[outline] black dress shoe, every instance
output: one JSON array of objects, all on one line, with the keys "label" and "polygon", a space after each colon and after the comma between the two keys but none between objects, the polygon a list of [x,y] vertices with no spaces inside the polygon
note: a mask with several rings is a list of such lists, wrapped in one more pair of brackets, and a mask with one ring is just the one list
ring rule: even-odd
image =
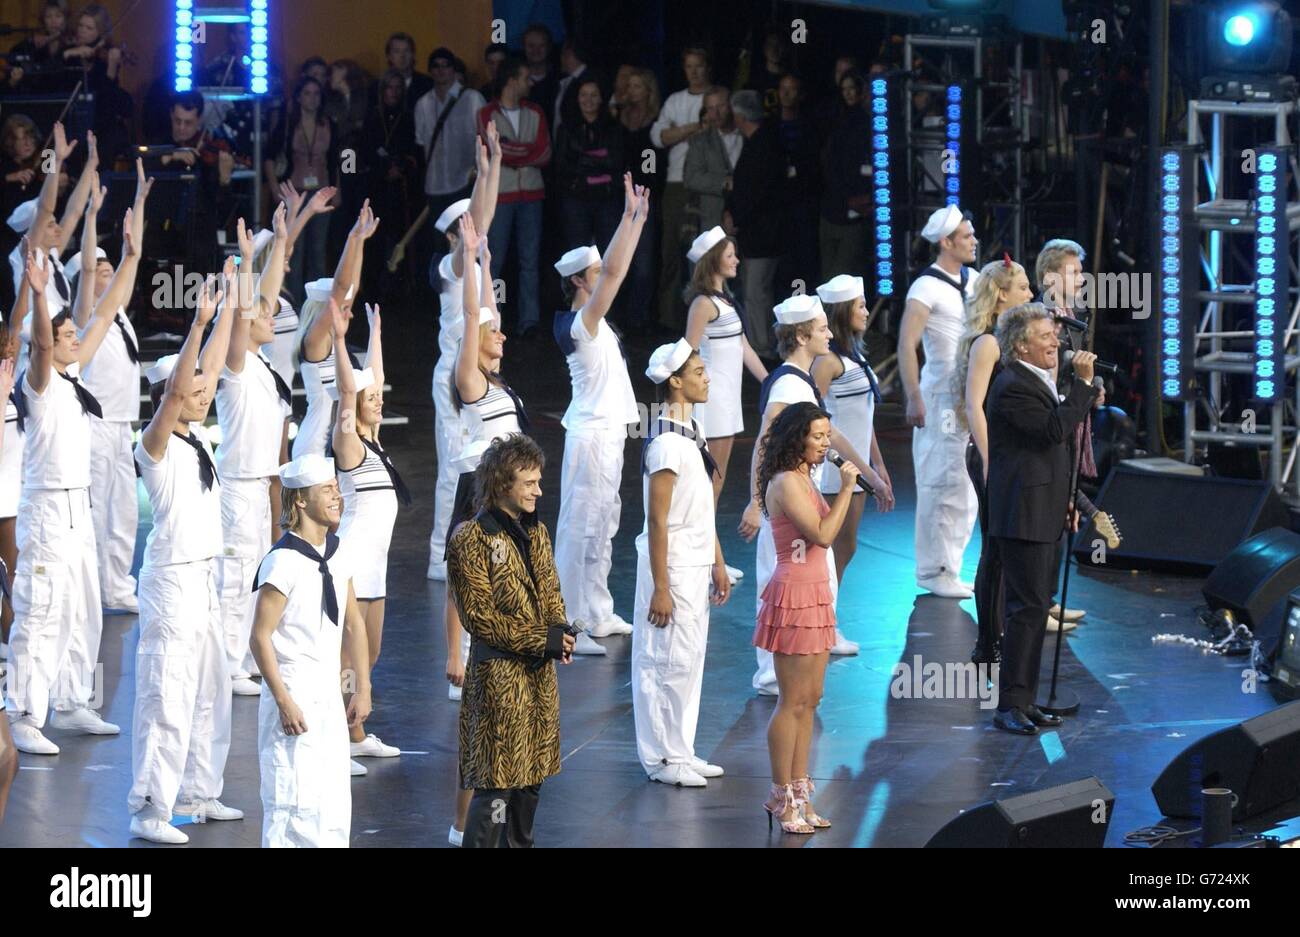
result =
[{"label": "black dress shoe", "polygon": [[1037,729],[1034,723],[1028,719],[1022,710],[1017,707],[1006,711],[1000,710],[996,711],[993,721],[995,726],[1001,730],[1016,734],[1027,735],[1037,734]]},{"label": "black dress shoe", "polygon": [[977,665],[984,664],[988,665],[1000,663],[1000,651],[997,646],[989,647],[982,643],[977,643],[971,655],[971,662]]},{"label": "black dress shoe", "polygon": [[1045,713],[1040,708],[1032,704],[1024,708],[1023,713],[1037,726],[1048,726],[1053,727],[1061,725],[1063,721],[1061,717],[1056,715]]}]

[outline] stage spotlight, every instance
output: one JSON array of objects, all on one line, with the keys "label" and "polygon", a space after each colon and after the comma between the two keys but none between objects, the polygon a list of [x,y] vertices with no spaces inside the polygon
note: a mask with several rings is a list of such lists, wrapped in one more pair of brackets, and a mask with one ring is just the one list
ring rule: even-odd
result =
[{"label": "stage spotlight", "polygon": [[894,279],[892,245],[892,213],[888,82],[883,76],[871,79],[872,109],[872,149],[876,268],[876,286],[878,295],[885,298],[894,294]]},{"label": "stage spotlight", "polygon": [[1205,31],[1207,72],[1215,75],[1285,74],[1289,63],[1292,44],[1291,16],[1275,0],[1256,0],[1256,2],[1220,4],[1205,11],[1207,21]]},{"label": "stage spotlight", "polygon": [[1159,220],[1161,233],[1159,268],[1157,276],[1160,338],[1160,385],[1162,398],[1169,400],[1184,399],[1191,386],[1191,329],[1189,324],[1194,315],[1194,299],[1197,288],[1197,248],[1195,226],[1190,223],[1195,202],[1195,150],[1185,147],[1170,147],[1160,151],[1160,204]]},{"label": "stage spotlight", "polygon": [[1289,147],[1262,148],[1257,154],[1254,205],[1256,217],[1255,248],[1255,340],[1253,370],[1253,396],[1261,402],[1272,403],[1278,399],[1284,388],[1284,331],[1289,310],[1289,236],[1287,219],[1288,161]]},{"label": "stage spotlight", "polygon": [[174,9],[175,37],[173,84],[174,92],[189,92],[193,86],[193,26],[194,22],[192,0],[176,0]]}]

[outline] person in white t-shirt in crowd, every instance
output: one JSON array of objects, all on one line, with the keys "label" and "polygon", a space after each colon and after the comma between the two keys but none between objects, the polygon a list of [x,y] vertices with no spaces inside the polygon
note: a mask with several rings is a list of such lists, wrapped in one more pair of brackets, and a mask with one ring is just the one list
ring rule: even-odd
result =
[{"label": "person in white t-shirt in crowd", "polygon": [[619,495],[628,425],[640,420],[621,340],[606,318],[621,286],[648,215],[650,194],[644,187],[634,186],[630,173],[625,173],[623,215],[603,258],[594,246],[575,247],[554,264],[570,308],[555,315],[553,331],[569,368],[573,395],[562,421],[565,433],[559,514],[556,525],[555,559],[565,607],[572,624],[583,629],[575,645],[575,654],[604,654],[606,650],[591,638],[632,633],[632,626],[615,613],[607,582],[612,562],[612,542],[619,526],[621,503]]},{"label": "person in white t-shirt in crowd", "polygon": [[[446,581],[445,547],[459,473],[456,463],[465,441],[461,413],[452,400],[452,383],[464,325],[463,294],[464,261],[460,247],[459,220],[467,211],[474,220],[476,230],[488,232],[495,214],[502,155],[496,124],[492,123],[486,129],[486,147],[481,140],[477,144],[477,176],[470,198],[454,202],[436,216],[435,229],[446,237],[447,253],[437,262],[434,286],[439,297],[438,356],[433,369],[432,394],[435,406],[435,438],[437,469],[433,528],[430,537],[430,556],[427,579]],[[469,264],[476,284],[481,285],[481,271],[476,259]]]},{"label": "person in white t-shirt in crowd", "polygon": [[644,525],[637,539],[637,567],[631,675],[633,705],[639,760],[652,781],[686,787],[704,787],[708,778],[722,776],[723,769],[696,756],[694,746],[706,652],[711,604],[723,605],[730,597],[730,582],[715,524],[712,476],[717,470],[702,429],[693,417],[693,407],[709,398],[710,380],[699,352],[684,338],[654,350],[645,374],[656,384],[657,411],[652,418],[642,453]]},{"label": "person in white t-shirt in crowd", "polygon": [[[964,599],[973,596],[972,586],[960,580],[962,559],[978,514],[978,501],[965,467],[965,449],[970,435],[960,421],[951,382],[955,370],[958,344],[964,328],[966,303],[974,293],[978,272],[970,266],[975,261],[978,244],[972,225],[955,204],[933,212],[921,234],[938,249],[935,263],[921,272],[908,290],[897,350],[900,377],[906,400],[906,421],[913,428],[913,451],[917,496],[915,523],[916,585],[940,597]],[[923,343],[925,366],[918,367],[917,346]]]},{"label": "person in white t-shirt in crowd", "polygon": [[253,244],[241,218],[238,223],[241,271],[233,300],[239,308],[216,394],[217,415],[222,437],[215,460],[221,480],[223,548],[217,571],[232,690],[236,695],[257,696],[262,690],[250,678],[256,667],[247,646],[253,618],[253,583],[257,565],[270,547],[272,531],[270,479],[277,471],[291,411],[290,389],[272,369],[269,360],[253,350],[273,341],[273,318],[284,273],[284,250],[288,235],[283,204],[273,218],[274,244],[255,298],[251,273]]},{"label": "person in white t-shirt in crowd", "polygon": [[711,86],[709,54],[704,48],[691,46],[682,51],[682,66],[689,87],[670,94],[650,131],[652,145],[669,151],[666,181],[661,206],[661,269],[659,289],[659,322],[663,327],[678,331],[682,328],[681,293],[682,270],[680,260],[683,251],[682,230],[686,220],[687,192],[684,182],[684,172],[689,140],[707,128],[704,118],[704,96]]},{"label": "person in white t-shirt in crowd", "polygon": [[[830,353],[831,334],[823,306],[816,295],[799,294],[788,298],[775,308],[775,342],[782,364],[770,373],[760,392],[759,404],[761,416],[758,440],[764,439],[772,422],[790,404],[809,401],[824,409],[822,395],[811,373],[816,358]],[[748,542],[758,536],[755,570],[756,597],[761,597],[775,570],[777,559],[770,518],[762,511],[757,471],[762,459],[762,446],[756,443],[751,459],[749,482],[751,497],[739,526],[740,535]],[[859,468],[860,475],[878,496],[888,488],[887,482],[877,474],[848,437],[832,423],[830,443],[846,460]],[[753,688],[763,695],[779,695],[772,652],[756,646],[758,668],[752,680]],[[831,655],[850,656],[858,653],[859,645],[847,639],[837,626],[835,644],[830,650]],[[838,594],[834,549],[828,549],[826,557],[832,594]],[[820,489],[823,465],[811,471],[812,483]]]},{"label": "person in white t-shirt in crowd", "polygon": [[[91,184],[90,208],[84,219],[81,252],[68,262],[68,277],[78,285],[73,316],[79,330],[90,328],[92,306],[102,303],[118,311],[92,365],[86,368],[82,381],[101,403],[104,418],[92,421],[91,474],[91,505],[99,556],[99,576],[103,608],[138,613],[136,583],[131,574],[138,523],[137,479],[133,451],[133,424],[140,419],[140,368],[139,343],[133,326],[125,310],[131,300],[140,256],[128,258],[131,268],[120,277],[103,249],[97,247],[96,219],[108,190],[100,187],[96,173]],[[145,205],[153,180],[145,178],[142,160],[136,159],[137,183],[133,207],[133,241],[143,244]]]},{"label": "person in white t-shirt in crowd", "polygon": [[[222,547],[220,487],[203,423],[215,394],[237,310],[234,300],[236,269],[233,257],[226,260],[222,291],[211,277],[199,299],[196,314],[180,354],[163,357],[146,372],[154,411],[133,454],[154,513],[140,575],[140,635],[136,656],[136,688],[132,732],[132,786],[128,796],[131,835],[159,843],[184,844],[189,836],[169,823],[173,814],[192,816],[198,822],[241,819],[244,813],[219,802],[231,737],[230,681],[216,577],[216,561]],[[227,290],[230,297],[200,354],[200,342]]]},{"label": "person in white t-shirt in crowd", "polygon": [[474,176],[478,149],[477,115],[487,102],[477,90],[463,86],[454,75],[454,54],[446,48],[439,48],[430,54],[428,62],[434,88],[422,96],[415,105],[415,139],[425,160],[424,192],[427,198],[431,217],[437,218],[449,205],[467,196]]},{"label": "person in white t-shirt in crowd", "polygon": [[[51,319],[44,299],[52,268],[42,253],[30,253],[26,275],[33,292],[31,361],[23,379],[27,432],[22,493],[17,526],[19,559],[14,578],[14,624],[12,629],[6,707],[17,749],[30,754],[58,754],[60,748],[41,733],[49,708],[54,708],[51,726],[87,734],[116,735],[120,730],[91,709],[102,627],[97,551],[90,507],[91,422],[103,413],[99,403],[79,379],[80,370],[90,363],[113,323],[116,307],[100,302],[90,326],[80,335],[68,310]],[[123,225],[123,257],[115,279],[135,275],[132,211],[128,209]]]}]

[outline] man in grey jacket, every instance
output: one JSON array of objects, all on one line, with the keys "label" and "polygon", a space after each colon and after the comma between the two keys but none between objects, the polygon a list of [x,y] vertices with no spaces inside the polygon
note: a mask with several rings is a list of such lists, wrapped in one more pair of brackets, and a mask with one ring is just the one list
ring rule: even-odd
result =
[{"label": "man in grey jacket", "polygon": [[744,137],[736,127],[730,104],[730,93],[724,86],[712,86],[704,97],[706,131],[690,139],[683,172],[683,180],[690,199],[699,218],[699,232],[721,225],[726,195],[731,189],[733,169],[741,153]]}]

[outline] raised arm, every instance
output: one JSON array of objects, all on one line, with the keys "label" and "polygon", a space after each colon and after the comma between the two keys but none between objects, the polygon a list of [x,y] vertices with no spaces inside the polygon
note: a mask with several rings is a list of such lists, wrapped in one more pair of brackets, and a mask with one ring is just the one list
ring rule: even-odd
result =
[{"label": "raised arm", "polygon": [[[495,214],[498,195],[502,153],[498,131],[495,122],[489,122],[485,131],[486,145],[480,137],[476,142],[477,156],[477,175],[471,195],[469,211],[474,219],[477,230],[485,237]],[[463,276],[463,271],[454,269],[457,278]],[[453,269],[458,258],[453,256]]]},{"label": "raised arm", "polygon": [[159,407],[142,433],[142,443],[146,451],[155,462],[164,457],[171,434],[182,411],[184,401],[192,392],[202,336],[214,316],[216,300],[210,295],[215,288],[215,277],[210,276],[207,281],[197,310],[173,371],[166,381]]},{"label": "raised arm", "polygon": [[[238,315],[237,307],[232,302],[226,302],[203,348],[200,359],[200,367],[204,375],[208,400],[215,394],[228,351],[234,323]],[[223,279],[205,287],[200,299],[200,313],[204,304],[210,304],[214,312],[223,299],[223,294],[218,288],[224,283],[232,282],[237,272],[233,257],[228,257],[223,268]]]},{"label": "raised arm", "polygon": [[[241,374],[244,368],[250,343],[251,324],[255,314],[255,310],[243,308],[238,300],[242,284],[239,279],[247,273],[237,269],[233,276],[227,276],[223,287],[227,306],[233,306],[235,315],[225,361],[226,369],[236,374]],[[241,251],[246,232],[242,218],[238,222],[238,229],[240,233]]]},{"label": "raised arm", "polygon": [[45,175],[38,198],[36,215],[29,230],[39,230],[47,218],[53,217],[58,198],[58,178],[64,162],[75,149],[77,141],[68,142],[62,122],[56,122],[53,131],[53,144],[54,165],[52,171]]},{"label": "raised arm", "polygon": [[273,310],[279,310],[279,297],[285,274],[285,255],[291,242],[286,219],[288,214],[287,201],[282,201],[276,209],[272,220],[273,240],[271,250],[258,282],[258,292],[262,300]]},{"label": "raised arm", "polygon": [[339,396],[332,438],[336,466],[346,469],[355,468],[364,460],[364,449],[356,430],[357,393],[355,375],[348,359],[345,341],[349,317],[331,297],[328,302],[327,313],[332,323],[335,346],[336,376],[335,381]]},{"label": "raised arm", "polygon": [[60,252],[65,250],[84,212],[93,186],[98,187],[97,167],[99,162],[96,141],[93,132],[87,131],[88,148],[86,164],[66,204],[61,223],[62,232],[60,242],[56,245]]},{"label": "raised arm", "polygon": [[31,290],[26,267],[26,260],[31,253],[30,240],[26,235],[20,239],[20,256],[24,258],[23,275],[19,285],[15,302],[8,325],[11,340],[21,343],[21,334],[24,322],[30,311],[30,296]]},{"label": "raised arm", "polygon": [[308,222],[317,215],[329,213],[334,210],[333,199],[338,189],[332,186],[327,186],[317,190],[312,197],[304,202],[303,195],[296,192],[291,182],[281,184],[282,195],[289,195],[285,200],[293,214],[286,212],[286,218],[289,222],[287,250],[293,246]]},{"label": "raised arm", "polygon": [[384,373],[381,330],[381,321],[380,306],[367,303],[365,307],[369,329],[369,340],[365,362],[365,367],[369,368],[373,373],[376,385],[382,388],[384,384]]},{"label": "raised arm", "polygon": [[82,369],[89,364],[117,314],[129,301],[133,289],[140,258],[138,247],[134,239],[134,209],[128,209],[124,218],[122,256],[113,277],[103,295],[96,303],[93,317],[86,327],[81,337],[78,358]]},{"label": "raised arm", "polygon": [[[479,299],[477,286],[472,276],[464,276],[463,281],[463,303],[464,327],[455,375],[456,388],[463,402],[479,399],[487,390],[486,381],[478,367],[479,345]],[[460,218],[460,232],[462,260],[465,269],[469,269],[479,245],[479,237],[472,219],[467,214]]]},{"label": "raised arm", "polygon": [[594,334],[600,322],[609,310],[625,277],[648,214],[649,206],[649,191],[644,187],[633,185],[631,173],[624,173],[625,206],[622,219],[605,252],[601,271],[591,297],[582,310],[583,324],[589,334]]},{"label": "raised arm", "polygon": [[94,175],[91,188],[91,209],[87,214],[83,225],[79,261],[80,268],[78,276],[77,293],[73,311],[74,321],[79,330],[84,329],[88,324],[94,304],[95,273],[97,265],[97,216],[106,195],[106,188],[101,188],[98,183],[98,174]]},{"label": "raised arm", "polygon": [[30,363],[26,380],[37,394],[43,394],[49,380],[52,367],[53,331],[45,296],[45,291],[50,274],[48,257],[42,251],[34,251],[27,256],[25,282],[30,284],[32,294],[32,317]]}]

